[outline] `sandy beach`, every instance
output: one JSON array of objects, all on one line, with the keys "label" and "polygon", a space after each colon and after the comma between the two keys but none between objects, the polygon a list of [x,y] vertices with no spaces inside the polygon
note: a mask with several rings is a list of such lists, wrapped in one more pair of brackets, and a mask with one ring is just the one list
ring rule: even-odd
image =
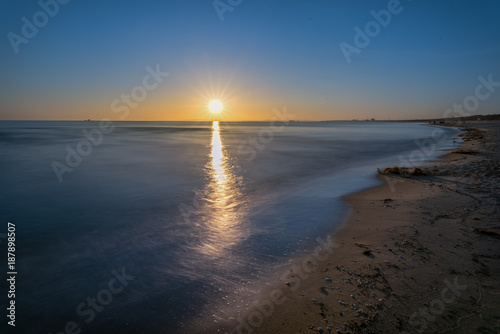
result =
[{"label": "sandy beach", "polygon": [[279,283],[265,289],[260,299],[239,320],[239,327],[232,333],[476,333],[500,333],[500,242],[500,213],[498,209],[499,185],[500,122],[473,122],[461,125],[464,140],[459,149],[449,153],[434,165],[408,170],[387,169],[378,176],[385,184],[345,198],[352,210],[344,226],[320,241],[315,251],[291,264],[290,270],[282,275]]}]

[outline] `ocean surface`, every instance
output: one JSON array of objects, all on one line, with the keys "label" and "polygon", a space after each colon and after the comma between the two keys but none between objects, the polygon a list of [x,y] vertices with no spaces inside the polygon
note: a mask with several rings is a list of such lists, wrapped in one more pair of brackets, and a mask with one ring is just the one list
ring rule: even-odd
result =
[{"label": "ocean surface", "polygon": [[[413,123],[341,122],[275,122],[220,123],[214,122],[114,122],[100,129],[99,122],[0,121],[0,215],[3,226],[0,232],[2,254],[6,254],[7,221],[16,223],[16,297],[17,313],[16,333],[61,333],[68,326],[76,326],[84,333],[197,333],[200,329],[221,327],[247,307],[268,284],[277,281],[293,257],[305,253],[317,245],[316,238],[331,232],[343,222],[348,209],[341,196],[379,184],[376,169],[397,165],[419,165],[435,159],[456,145],[458,130]],[[2,269],[7,267],[6,255],[1,257]]]}]

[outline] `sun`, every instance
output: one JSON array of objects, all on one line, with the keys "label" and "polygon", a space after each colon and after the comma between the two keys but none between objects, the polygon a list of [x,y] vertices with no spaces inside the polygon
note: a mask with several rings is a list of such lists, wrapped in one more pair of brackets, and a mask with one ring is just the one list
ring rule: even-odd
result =
[{"label": "sun", "polygon": [[209,104],[209,110],[213,113],[219,113],[223,108],[223,104],[218,100],[211,100]]}]

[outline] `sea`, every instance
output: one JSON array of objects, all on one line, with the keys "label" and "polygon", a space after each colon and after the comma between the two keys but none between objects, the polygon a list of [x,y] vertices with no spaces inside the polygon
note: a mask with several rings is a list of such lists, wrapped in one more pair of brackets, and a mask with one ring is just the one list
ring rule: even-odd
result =
[{"label": "sea", "polygon": [[[0,194],[0,248],[2,252],[2,305],[7,306],[8,272],[15,271],[15,299],[15,305],[16,333],[191,333],[230,332],[237,318],[249,308],[264,289],[276,282],[294,258],[306,254],[319,244],[317,238],[333,232],[344,223],[349,208],[341,197],[380,184],[376,169],[392,166],[416,166],[430,164],[460,142],[458,129],[418,123],[388,122],[222,122],[1,121],[0,126],[1,187]],[[15,227],[15,268],[8,270],[8,223]],[[6,328],[6,307],[2,307],[2,327]]]}]

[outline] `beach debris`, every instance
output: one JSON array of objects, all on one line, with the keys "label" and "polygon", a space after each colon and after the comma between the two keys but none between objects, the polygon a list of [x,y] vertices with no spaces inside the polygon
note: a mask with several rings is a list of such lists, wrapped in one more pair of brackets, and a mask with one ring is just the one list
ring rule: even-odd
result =
[{"label": "beach debris", "polygon": [[332,279],[330,277],[326,277],[325,280],[325,281],[330,282],[332,282]]},{"label": "beach debris", "polygon": [[393,201],[394,200],[390,198],[386,198],[382,200],[384,204],[385,203],[389,203]]},{"label": "beach debris", "polygon": [[371,254],[371,250],[369,249],[367,249],[362,253],[366,256],[370,256]]},{"label": "beach debris", "polygon": [[485,235],[496,237],[500,237],[500,232],[491,230],[487,230],[482,228],[475,228],[474,231],[480,234]]},{"label": "beach debris", "polygon": [[470,149],[460,149],[450,152],[453,154],[466,154],[473,155],[478,154],[478,152],[474,150]]},{"label": "beach debris", "polygon": [[322,327],[318,327],[317,330],[317,331],[322,332],[323,330],[323,328]]},{"label": "beach debris", "polygon": [[418,168],[403,167],[399,167],[395,166],[396,167],[390,167],[386,168],[383,170],[377,168],[377,169],[378,174],[389,175],[387,174],[399,175],[404,177],[415,176],[423,176],[427,175],[422,169]]},{"label": "beach debris", "polygon": [[378,168],[377,169],[378,174],[390,174],[401,175],[401,171],[400,167],[394,166],[396,167],[392,167],[386,168],[383,170],[382,170]]},{"label": "beach debris", "polygon": [[413,176],[425,176],[427,175],[422,169],[418,168],[414,168],[410,174]]},{"label": "beach debris", "polygon": [[355,299],[355,296],[351,294],[351,298]]},{"label": "beach debris", "polygon": [[358,305],[357,304],[353,304],[354,309],[355,308],[358,308]]},{"label": "beach debris", "polygon": [[340,300],[339,299],[339,304],[346,306],[347,304],[344,302]]}]

